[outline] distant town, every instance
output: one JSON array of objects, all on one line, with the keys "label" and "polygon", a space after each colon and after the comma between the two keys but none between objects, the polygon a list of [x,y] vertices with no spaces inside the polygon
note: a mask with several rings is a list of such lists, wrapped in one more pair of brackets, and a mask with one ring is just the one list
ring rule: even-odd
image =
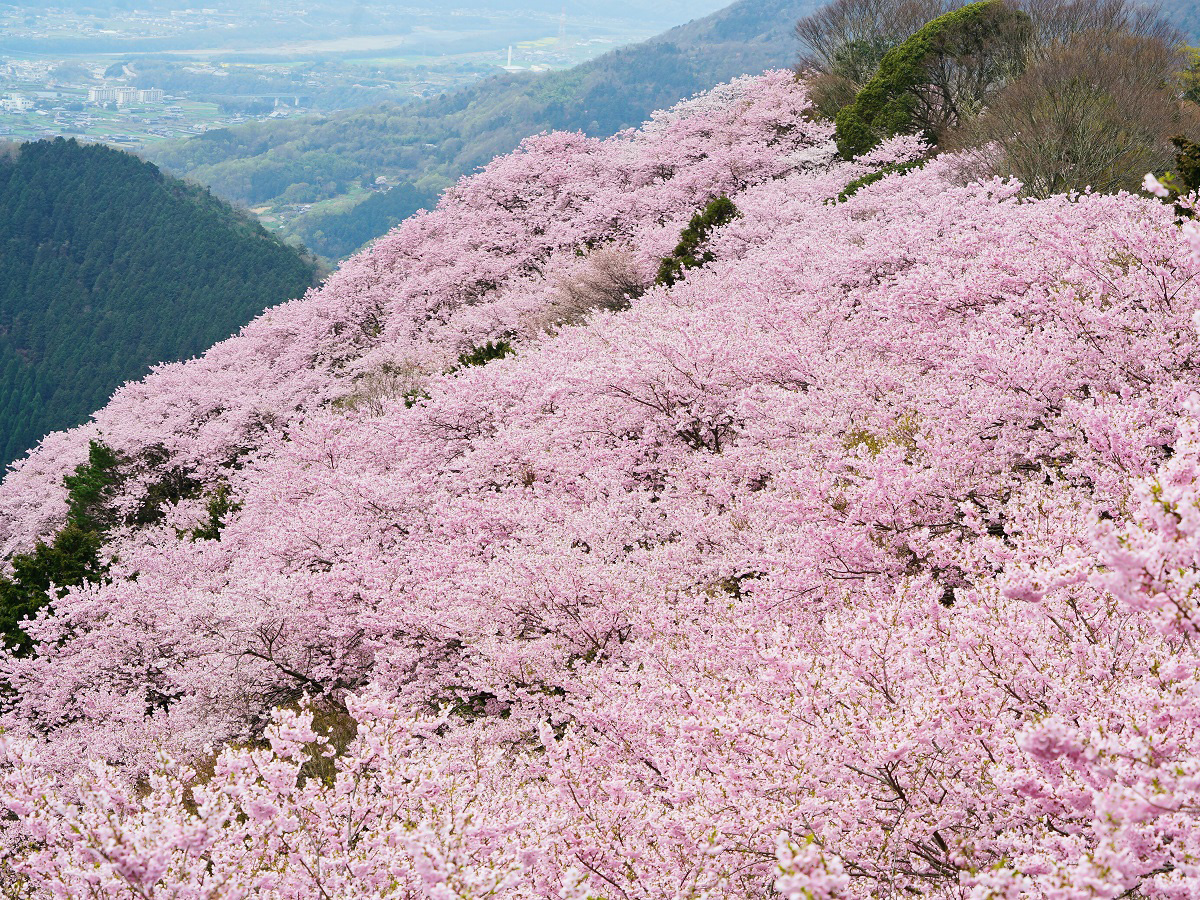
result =
[{"label": "distant town", "polygon": [[[65,60],[10,60],[0,63],[0,139],[32,139],[57,136],[71,136],[129,146],[190,134],[201,133],[209,127],[246,120],[244,116],[220,117],[216,104],[192,101],[168,94],[160,87],[143,88],[104,80],[105,66],[85,66]],[[55,72],[69,66],[75,77],[70,81],[61,80]]]},{"label": "distant town", "polygon": [[344,7],[252,0],[237,8],[111,10],[103,16],[91,10],[17,7],[0,1],[0,141],[68,136],[135,149],[248,122],[321,113],[382,102],[400,103],[442,94],[492,74],[547,71],[573,66],[618,44],[648,36],[618,22],[580,20],[539,12],[492,13],[419,7],[364,6],[363,23],[346,24]]}]

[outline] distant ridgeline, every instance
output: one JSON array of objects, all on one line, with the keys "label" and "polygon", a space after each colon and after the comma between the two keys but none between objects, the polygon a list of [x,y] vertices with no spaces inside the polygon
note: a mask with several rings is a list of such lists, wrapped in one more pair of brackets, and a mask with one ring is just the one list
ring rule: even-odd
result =
[{"label": "distant ridgeline", "polygon": [[432,206],[442,188],[515,147],[525,137],[546,130],[583,131],[592,136],[608,136],[643,122],[651,113],[736,76],[792,66],[799,51],[792,32],[796,21],[821,6],[824,0],[742,0],[718,12],[670,30],[646,42],[619,49],[569,70],[537,76],[503,75],[441,97],[408,105],[384,104],[339,113],[328,117],[252,123],[149,150],[156,162],[208,185],[218,194],[239,204],[310,203],[345,195],[356,181],[370,184],[381,174],[401,183],[386,194],[373,194],[359,204],[328,211],[316,210],[299,219],[294,232],[309,248],[333,260],[348,255],[419,209]]},{"label": "distant ridgeline", "polygon": [[231,334],[265,308],[302,294],[316,279],[315,263],[268,234],[263,228],[202,189],[164,176],[156,167],[119,150],[61,139],[0,147],[0,465],[6,465],[49,432],[81,424],[124,381],[141,376],[150,364],[192,356]]},{"label": "distant ridgeline", "polygon": [[1200,39],[1200,11],[1192,0],[1162,0],[1161,7],[1164,14],[1179,28],[1184,32],[1193,44]]}]

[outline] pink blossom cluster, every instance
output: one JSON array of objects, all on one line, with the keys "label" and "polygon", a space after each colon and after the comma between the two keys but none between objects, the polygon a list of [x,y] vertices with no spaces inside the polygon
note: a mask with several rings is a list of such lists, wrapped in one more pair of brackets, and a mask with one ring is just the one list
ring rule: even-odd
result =
[{"label": "pink blossom cluster", "polygon": [[[566,134],[535,137],[347,264],[325,287],[267,314],[205,356],[124,387],[86,428],[47,439],[0,487],[0,535],[11,553],[62,524],[63,479],[98,437],[125,455],[130,472],[117,506],[130,511],[169,473],[228,488],[237,502],[217,540],[191,540],[203,501],[183,500],[159,522],[110,535],[111,582],[73,589],[27,626],[38,651],[3,659],[2,885],[31,897],[358,898],[926,897],[1179,900],[1200,895],[1200,377],[1200,267],[1169,205],[1128,195],[1021,200],[1017,184],[973,181],[952,156],[836,199],[850,180],[926,150],[905,137],[852,164],[837,161],[802,85],[782,72],[732,83],[606,142]],[[693,213],[722,194],[742,213],[706,243],[714,259],[669,289],[651,281]],[[579,306],[615,269],[632,289],[621,305]],[[459,354],[503,339],[516,355],[464,368]]]}]

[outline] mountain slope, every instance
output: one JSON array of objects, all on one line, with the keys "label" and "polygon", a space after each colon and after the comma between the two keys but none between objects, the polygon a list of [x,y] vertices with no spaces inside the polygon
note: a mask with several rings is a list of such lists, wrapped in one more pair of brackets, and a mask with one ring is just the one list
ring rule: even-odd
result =
[{"label": "mountain slope", "polygon": [[1200,10],[1189,0],[1166,0],[1160,5],[1163,11],[1175,25],[1181,29],[1193,43],[1200,39]]},{"label": "mountain slope", "polygon": [[[534,138],[350,261],[319,290],[270,311],[199,359],[164,367],[120,391],[89,425],[49,440],[0,484],[0,539],[20,581],[36,545],[86,523],[102,546],[98,567],[24,624],[31,652],[0,655],[0,797],[5,885],[14,896],[556,899],[692,897],[876,900],[881,897],[1169,900],[1200,895],[1200,605],[1199,230],[1150,197],[1083,193],[1026,201],[1015,183],[971,180],[968,157],[941,156],[906,174],[886,171],[926,150],[907,136],[845,163],[793,77],[779,73],[734,83],[607,141],[560,133]],[[692,264],[670,285],[653,282],[683,234]],[[710,229],[717,199],[739,214]]]},{"label": "mountain slope", "polygon": [[636,46],[620,49],[568,71],[534,76],[504,75],[421,104],[375,106],[323,118],[253,124],[210,133],[180,144],[151,151],[156,162],[206,184],[223,197],[249,206],[278,205],[291,196],[309,200],[345,192],[354,182],[386,176],[402,184],[402,193],[394,197],[376,196],[349,210],[309,213],[291,226],[308,248],[331,258],[342,257],[383,232],[422,206],[431,206],[439,190],[497,155],[511,151],[523,137],[546,130],[578,130],[601,137],[638,124],[654,111],[735,76],[791,65],[797,53],[791,31],[796,21],[819,5],[819,0],[745,0]]},{"label": "mountain slope", "polygon": [[267,307],[299,295],[314,281],[314,265],[206,192],[162,176],[153,166],[120,151],[59,140],[21,145],[0,158],[0,463],[7,464],[48,432],[79,424],[123,382],[142,375],[149,365],[194,355],[232,332]]}]

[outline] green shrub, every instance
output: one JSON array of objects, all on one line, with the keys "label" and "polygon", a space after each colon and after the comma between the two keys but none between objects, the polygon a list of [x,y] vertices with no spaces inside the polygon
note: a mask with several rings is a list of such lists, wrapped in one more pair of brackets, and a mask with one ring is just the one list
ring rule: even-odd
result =
[{"label": "green shrub", "polygon": [[106,532],[115,522],[115,513],[109,505],[120,483],[118,455],[102,443],[94,441],[90,444],[88,461],[76,467],[73,474],[63,477],[68,491],[68,517],[66,526],[55,535],[51,543],[39,542],[30,553],[14,555],[11,561],[13,572],[11,576],[0,576],[0,631],[6,645],[22,656],[32,650],[32,641],[22,628],[23,620],[34,617],[41,608],[50,602],[52,585],[56,596],[63,596],[67,588],[101,580],[108,568],[99,555]]},{"label": "green shrub", "polygon": [[1176,164],[1175,178],[1180,185],[1183,191],[1188,193],[1200,190],[1200,145],[1181,135],[1172,138],[1172,143],[1178,151],[1175,156]]},{"label": "green shrub", "polygon": [[681,240],[671,255],[662,260],[655,284],[671,286],[681,279],[685,270],[702,266],[716,258],[710,253],[703,250],[703,245],[713,230],[729,223],[741,215],[734,204],[726,195],[715,199],[693,217],[681,235]]},{"label": "green shrub", "polygon": [[235,503],[231,498],[229,485],[221,482],[210,496],[207,505],[208,520],[201,526],[191,530],[191,536],[193,540],[218,540],[229,516],[240,508],[240,504]]},{"label": "green shrub", "polygon": [[470,352],[459,356],[459,367],[482,366],[493,360],[501,359],[515,352],[510,343],[504,339],[494,342],[490,341],[483,345],[475,348]]},{"label": "green shrub", "polygon": [[1181,135],[1177,135],[1170,139],[1176,150],[1174,171],[1165,173],[1158,181],[1169,191],[1163,202],[1175,203],[1176,212],[1181,216],[1193,217],[1197,214],[1192,208],[1179,202],[1181,197],[1200,191],[1200,145]]},{"label": "green shrub", "polygon": [[928,160],[921,159],[902,163],[896,163],[887,165],[875,171],[849,182],[838,195],[837,202],[843,202],[853,196],[861,189],[879,181],[890,174],[903,174],[923,167]]}]

